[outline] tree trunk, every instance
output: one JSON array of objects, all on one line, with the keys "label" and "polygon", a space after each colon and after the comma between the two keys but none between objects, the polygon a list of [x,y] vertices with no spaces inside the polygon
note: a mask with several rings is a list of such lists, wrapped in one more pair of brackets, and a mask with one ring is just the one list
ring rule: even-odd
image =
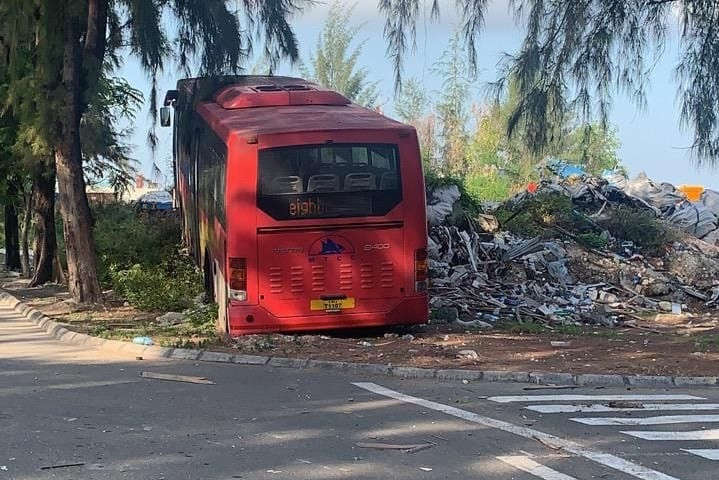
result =
[{"label": "tree trunk", "polygon": [[91,214],[86,194],[82,165],[81,143],[79,134],[81,113],[81,90],[80,79],[82,71],[82,54],[79,18],[70,12],[65,12],[64,27],[64,47],[62,76],[65,96],[60,123],[61,136],[56,151],[56,159],[60,206],[63,222],[68,268],[68,290],[75,300],[82,303],[97,303],[101,301],[101,290],[98,282]]},{"label": "tree trunk", "polygon": [[31,268],[29,256],[29,233],[31,226],[31,217],[32,219],[31,211],[32,191],[24,193],[24,202],[21,232],[20,236],[21,258],[22,275],[26,278],[30,278],[30,268]]},{"label": "tree trunk", "polygon": [[19,244],[19,230],[17,209],[15,204],[17,193],[17,184],[15,180],[10,180],[8,186],[7,201],[4,207],[5,254],[5,265],[8,270],[19,271],[21,267]]},{"label": "tree trunk", "polygon": [[35,264],[34,274],[28,286],[32,287],[41,285],[53,279],[54,262],[57,248],[55,224],[55,187],[56,171],[54,158],[43,159],[41,167],[33,179],[33,208],[35,219],[35,252],[34,256]]}]

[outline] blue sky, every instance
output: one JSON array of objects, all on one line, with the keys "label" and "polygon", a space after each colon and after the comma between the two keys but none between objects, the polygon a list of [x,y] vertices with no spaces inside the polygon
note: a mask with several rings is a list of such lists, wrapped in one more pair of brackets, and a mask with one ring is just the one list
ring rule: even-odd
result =
[{"label": "blue sky", "polygon": [[[624,164],[632,175],[644,170],[653,180],[680,183],[701,184],[711,188],[719,189],[719,175],[715,170],[696,167],[687,148],[691,143],[691,132],[682,131],[679,126],[679,111],[673,72],[676,61],[676,38],[653,69],[646,109],[639,111],[628,99],[621,96],[616,96],[610,120],[617,128],[621,143],[620,155]],[[504,53],[515,51],[521,42],[522,32],[507,9],[507,0],[495,0],[490,3],[485,29],[478,44],[479,74],[474,91],[474,103],[482,103],[483,85],[497,77],[497,64]],[[441,79],[431,73],[432,64],[440,57],[455,26],[460,22],[453,9],[453,2],[441,2],[444,6],[439,23],[430,21],[428,10],[418,26],[417,49],[405,58],[405,78],[414,77],[422,82],[432,97],[441,87]],[[353,20],[364,25],[358,37],[366,42],[359,62],[369,70],[371,79],[379,81],[385,113],[392,116],[393,72],[391,63],[385,54],[386,44],[382,34],[383,20],[377,13],[377,0],[365,0],[357,3]],[[297,16],[292,22],[299,40],[302,57],[306,59],[315,44],[328,9],[327,2],[320,3]],[[142,172],[149,175],[152,157],[145,141],[150,122],[145,109],[138,116],[134,135],[130,141],[135,147]],[[118,73],[147,94],[149,90],[149,81],[134,59],[129,59]],[[171,172],[171,129],[159,129],[160,145],[155,158],[165,173]],[[160,96],[173,87],[180,74],[169,68],[159,79]],[[282,65],[278,74],[298,74],[297,68],[290,65]]]}]

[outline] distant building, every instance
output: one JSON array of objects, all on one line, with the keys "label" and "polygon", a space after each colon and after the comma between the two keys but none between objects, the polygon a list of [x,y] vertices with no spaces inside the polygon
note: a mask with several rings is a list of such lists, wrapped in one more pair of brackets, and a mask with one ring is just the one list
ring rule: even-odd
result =
[{"label": "distant building", "polygon": [[105,181],[86,186],[86,191],[89,202],[93,204],[104,204],[113,203],[119,201],[128,203],[138,201],[143,195],[165,191],[160,184],[149,179],[140,174],[136,174],[134,182],[129,188],[118,195],[114,188]]}]

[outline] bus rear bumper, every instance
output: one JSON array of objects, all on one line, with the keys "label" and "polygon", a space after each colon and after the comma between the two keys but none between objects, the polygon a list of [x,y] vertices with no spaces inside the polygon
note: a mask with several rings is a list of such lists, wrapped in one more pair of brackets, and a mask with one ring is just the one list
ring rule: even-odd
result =
[{"label": "bus rear bumper", "polygon": [[235,336],[250,334],[273,332],[289,332],[387,326],[425,324],[428,320],[428,300],[426,296],[405,298],[388,312],[330,314],[278,317],[260,306],[244,306],[232,305],[228,308],[229,313],[230,335]]}]

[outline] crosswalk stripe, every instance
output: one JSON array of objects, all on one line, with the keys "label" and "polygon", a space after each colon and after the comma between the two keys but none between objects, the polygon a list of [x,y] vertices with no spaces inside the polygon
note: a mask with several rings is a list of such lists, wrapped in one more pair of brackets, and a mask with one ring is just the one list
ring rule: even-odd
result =
[{"label": "crosswalk stripe", "polygon": [[621,433],[646,440],[657,441],[680,441],[719,440],[719,429],[708,429],[706,430],[700,430],[679,432],[669,431],[622,431]]},{"label": "crosswalk stripe", "polygon": [[580,405],[564,405],[560,404],[532,405],[525,407],[526,409],[541,413],[591,413],[614,412],[632,412],[672,410],[678,411],[685,410],[719,410],[719,403],[708,403],[700,404],[696,403],[684,404],[678,404],[648,403],[641,405],[641,408],[619,407],[611,407],[602,404]]},{"label": "crosswalk stripe", "polygon": [[660,416],[641,418],[611,417],[598,417],[576,418],[571,418],[572,421],[588,425],[599,426],[622,425],[620,426],[647,425],[659,425],[684,423],[719,422],[719,415],[675,415],[673,416]]},{"label": "crosswalk stripe", "polygon": [[488,400],[499,403],[521,402],[572,401],[649,401],[653,400],[657,401],[668,400],[704,400],[704,397],[698,397],[690,395],[525,395],[523,396],[497,396],[489,397]]},{"label": "crosswalk stripe", "polygon": [[682,449],[683,451],[705,458],[711,460],[719,460],[719,449]]},{"label": "crosswalk stripe", "polygon": [[536,462],[525,456],[499,456],[497,459],[520,470],[521,470],[544,480],[576,480],[575,478],[556,471],[550,468],[544,466]]},{"label": "crosswalk stripe", "polygon": [[401,393],[373,383],[365,382],[354,382],[353,385],[376,394],[428,409],[438,411],[471,422],[526,438],[536,440],[551,448],[559,449],[621,472],[641,480],[678,480],[677,478],[630,461],[614,455],[591,449],[572,441],[568,440],[530,428],[491,418],[451,406]]}]

